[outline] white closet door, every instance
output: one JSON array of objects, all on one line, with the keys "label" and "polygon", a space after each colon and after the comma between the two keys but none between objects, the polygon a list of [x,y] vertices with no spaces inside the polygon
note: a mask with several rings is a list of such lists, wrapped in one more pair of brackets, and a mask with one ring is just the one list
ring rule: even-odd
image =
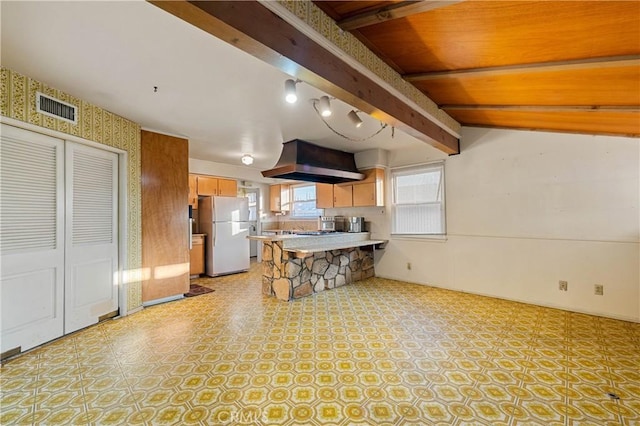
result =
[{"label": "white closet door", "polygon": [[118,306],[118,156],[114,153],[66,141],[66,209],[65,320],[65,334],[98,322],[100,316],[116,311]]},{"label": "white closet door", "polygon": [[61,336],[63,332],[64,258],[64,141],[3,124],[0,124],[0,255],[1,353],[18,348],[23,351]]}]

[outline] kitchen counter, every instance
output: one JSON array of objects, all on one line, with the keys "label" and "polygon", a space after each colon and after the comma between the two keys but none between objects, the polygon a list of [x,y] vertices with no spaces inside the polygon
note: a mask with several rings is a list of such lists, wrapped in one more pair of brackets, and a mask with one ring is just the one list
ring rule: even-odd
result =
[{"label": "kitchen counter", "polygon": [[261,241],[283,241],[283,250],[301,255],[305,255],[311,253],[344,249],[349,248],[371,246],[375,246],[375,248],[383,248],[388,240],[371,240],[369,232],[355,233],[349,233],[333,232],[319,235],[297,234],[286,234],[274,235],[252,236],[248,238]]},{"label": "kitchen counter", "polygon": [[304,235],[296,234],[252,236],[247,238],[263,242],[262,264],[263,268],[263,293],[287,301],[344,285],[374,276],[374,249],[384,248],[386,240],[371,239],[369,232],[355,233],[341,233],[337,232],[318,235]]}]

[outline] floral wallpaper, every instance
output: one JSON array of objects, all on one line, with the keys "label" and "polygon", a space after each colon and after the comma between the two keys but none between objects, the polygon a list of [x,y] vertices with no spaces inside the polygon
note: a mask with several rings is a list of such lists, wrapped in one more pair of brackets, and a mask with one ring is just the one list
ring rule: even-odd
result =
[{"label": "floral wallpaper", "polygon": [[[128,189],[127,198],[128,202],[127,269],[125,279],[128,283],[127,306],[128,312],[142,306],[141,284],[139,276],[141,265],[141,203],[140,128],[138,124],[116,115],[52,87],[3,67],[1,68],[0,105],[0,115],[89,140],[120,149],[128,153]],[[38,91],[78,107],[78,116],[77,125],[38,113],[36,109],[36,95]]]}]

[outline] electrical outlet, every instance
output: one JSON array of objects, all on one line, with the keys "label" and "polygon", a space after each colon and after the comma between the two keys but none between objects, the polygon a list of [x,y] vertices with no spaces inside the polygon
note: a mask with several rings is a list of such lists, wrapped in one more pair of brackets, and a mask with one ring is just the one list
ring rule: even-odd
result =
[{"label": "electrical outlet", "polygon": [[563,280],[560,280],[559,283],[559,290],[564,291],[568,291],[568,282]]},{"label": "electrical outlet", "polygon": [[604,286],[599,284],[595,284],[594,287],[594,294],[597,295],[602,296],[604,293]]},{"label": "electrical outlet", "polygon": [[409,261],[406,266],[407,268],[407,270],[411,270],[412,269],[411,264]]}]

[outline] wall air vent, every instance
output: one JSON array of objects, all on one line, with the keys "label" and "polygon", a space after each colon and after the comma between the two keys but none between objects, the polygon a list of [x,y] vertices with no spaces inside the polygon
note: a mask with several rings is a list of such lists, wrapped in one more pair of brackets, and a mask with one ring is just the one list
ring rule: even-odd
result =
[{"label": "wall air vent", "polygon": [[69,122],[73,124],[77,124],[77,107],[44,94],[40,92],[36,92],[36,109],[39,113]]}]

